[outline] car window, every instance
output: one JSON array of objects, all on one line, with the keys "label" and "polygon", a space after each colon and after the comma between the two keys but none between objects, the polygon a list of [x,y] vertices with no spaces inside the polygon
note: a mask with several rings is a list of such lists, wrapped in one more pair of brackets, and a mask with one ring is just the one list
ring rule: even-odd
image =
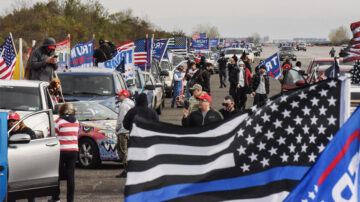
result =
[{"label": "car window", "polygon": [[146,86],[147,85],[154,85],[149,75],[147,74],[143,74]]},{"label": "car window", "polygon": [[281,51],[292,51],[293,49],[293,47],[283,47],[282,46]]},{"label": "car window", "polygon": [[122,89],[126,89],[127,88],[124,80],[121,74],[117,74],[118,78],[120,82],[121,86]]},{"label": "car window", "polygon": [[164,70],[170,71],[171,69],[171,67],[169,63],[167,62],[169,61],[163,61],[160,63],[160,67],[163,71]]},{"label": "car window", "polygon": [[87,75],[67,74],[58,74],[61,81],[62,89],[64,95],[87,96],[95,96],[93,95],[105,96],[114,95],[115,93],[113,77],[112,75]]},{"label": "car window", "polygon": [[75,116],[78,121],[86,121],[105,120],[115,120],[117,119],[117,115],[115,112],[108,108],[102,105],[95,102],[79,102],[77,103],[73,103],[73,105],[75,109]]},{"label": "car window", "polygon": [[115,85],[115,89],[116,88],[115,90],[118,92],[122,90],[120,89],[124,88],[121,86],[120,79],[118,75],[115,75],[115,83],[114,81]]},{"label": "car window", "polygon": [[300,80],[304,80],[302,76],[298,71],[291,69],[289,69],[286,73],[284,81],[285,86],[286,85],[296,85],[296,82]]},{"label": "car window", "polygon": [[10,109],[14,111],[37,111],[42,109],[41,102],[40,92],[39,88],[33,87],[27,87],[23,86],[19,87],[15,86],[0,86],[0,109]]},{"label": "car window", "polygon": [[50,120],[49,115],[47,112],[40,112],[42,113],[35,114],[23,120],[24,124],[35,132],[35,136],[36,135],[38,139],[41,138],[52,137],[56,134],[51,134],[50,124]]}]

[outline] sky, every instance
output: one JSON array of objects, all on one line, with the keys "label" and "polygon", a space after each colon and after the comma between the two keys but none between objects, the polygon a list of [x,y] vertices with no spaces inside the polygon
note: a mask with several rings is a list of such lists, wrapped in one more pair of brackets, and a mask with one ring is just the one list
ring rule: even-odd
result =
[{"label": "sky", "polygon": [[[246,37],[258,32],[262,36],[268,36],[272,39],[292,39],[295,37],[304,37],[327,38],[331,30],[343,25],[348,29],[351,23],[360,20],[360,0],[262,0],[161,0],[98,0],[111,13],[122,11],[128,9],[132,9],[134,14],[139,17],[148,19],[152,23],[165,31],[182,30],[190,36],[196,26],[200,24],[214,26],[218,28],[222,37]],[[4,0],[0,0],[1,7],[4,9],[11,9],[15,1]],[[33,3],[40,0],[28,0]]]}]

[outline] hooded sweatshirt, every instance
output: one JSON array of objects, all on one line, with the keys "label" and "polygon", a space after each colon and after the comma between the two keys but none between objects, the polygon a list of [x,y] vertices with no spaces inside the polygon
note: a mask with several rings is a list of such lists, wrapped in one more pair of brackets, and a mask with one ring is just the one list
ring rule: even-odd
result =
[{"label": "hooded sweatshirt", "polygon": [[59,140],[60,144],[60,151],[78,151],[78,138],[79,124],[74,115],[67,115],[65,116],[61,116],[57,119],[55,121],[55,131],[56,135]]}]

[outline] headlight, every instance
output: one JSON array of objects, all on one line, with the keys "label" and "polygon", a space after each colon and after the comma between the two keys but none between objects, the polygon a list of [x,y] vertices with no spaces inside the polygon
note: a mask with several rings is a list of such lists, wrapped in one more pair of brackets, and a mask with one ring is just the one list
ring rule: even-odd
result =
[{"label": "headlight", "polygon": [[98,130],[99,133],[101,133],[108,138],[112,139],[117,140],[117,135],[116,137],[115,131],[111,130],[103,129],[102,130]]}]

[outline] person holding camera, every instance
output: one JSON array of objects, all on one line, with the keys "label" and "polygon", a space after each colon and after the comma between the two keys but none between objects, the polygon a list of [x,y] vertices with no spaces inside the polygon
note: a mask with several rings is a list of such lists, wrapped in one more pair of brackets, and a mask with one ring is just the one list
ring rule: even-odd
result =
[{"label": "person holding camera", "polygon": [[235,103],[233,97],[229,95],[227,96],[226,96],[223,103],[222,104],[223,108],[218,111],[222,114],[222,115],[224,118],[224,120],[228,119],[232,117],[238,113],[239,112],[235,107]]},{"label": "person holding camera", "polygon": [[30,71],[29,80],[37,80],[46,81],[50,82],[54,77],[53,76],[53,72],[58,68],[57,61],[57,56],[55,55],[56,43],[55,39],[50,37],[46,38],[45,38],[41,46],[32,52],[29,60],[30,64]]}]

